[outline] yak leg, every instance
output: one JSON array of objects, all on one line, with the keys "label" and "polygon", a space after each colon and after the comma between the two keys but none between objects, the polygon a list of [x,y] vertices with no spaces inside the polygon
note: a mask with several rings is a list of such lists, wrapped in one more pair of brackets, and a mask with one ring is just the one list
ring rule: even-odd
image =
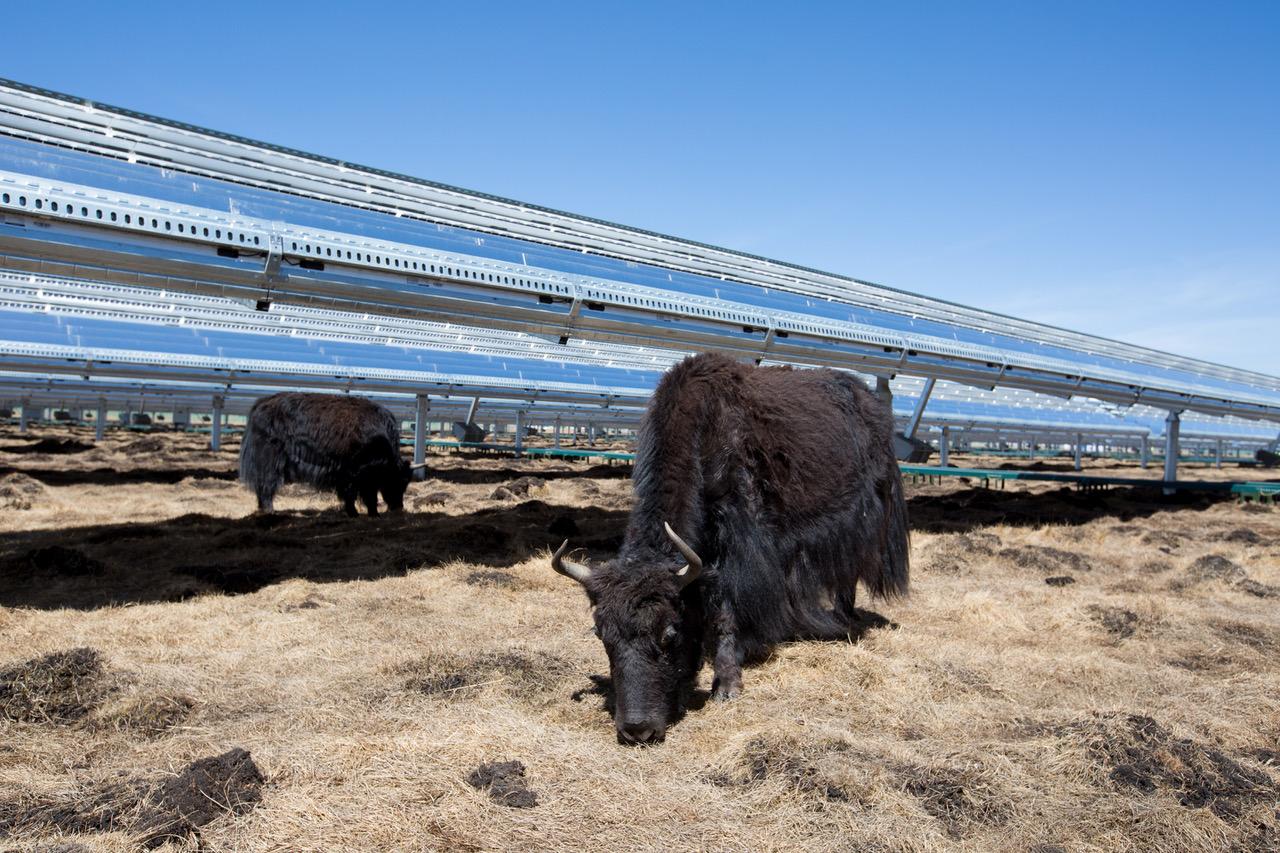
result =
[{"label": "yak leg", "polygon": [[358,515],[355,502],[357,495],[357,491],[353,484],[342,484],[337,489],[339,497],[343,504],[344,513],[349,516],[354,517]]},{"label": "yak leg", "polygon": [[256,491],[258,512],[265,513],[273,513],[273,507],[274,489],[260,486]]},{"label": "yak leg", "polygon": [[370,516],[378,516],[378,492],[376,484],[371,486],[362,486],[360,490],[360,498]]},{"label": "yak leg", "polygon": [[716,618],[716,651],[713,663],[713,671],[712,700],[725,701],[738,697],[742,688],[742,664],[744,657],[744,652],[736,637],[736,620],[726,604],[722,604]]}]

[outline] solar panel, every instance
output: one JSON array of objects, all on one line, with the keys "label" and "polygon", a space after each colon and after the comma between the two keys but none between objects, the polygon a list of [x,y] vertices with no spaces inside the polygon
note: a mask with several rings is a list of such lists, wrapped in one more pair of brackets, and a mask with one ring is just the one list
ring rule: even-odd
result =
[{"label": "solar panel", "polygon": [[574,340],[587,339],[682,350],[716,348],[750,356],[1087,397],[1122,404],[1145,403],[1164,409],[1280,419],[1280,380],[1038,325],[777,262],[280,149],[14,85],[0,89],[0,200],[7,224],[0,227],[0,260],[11,268],[49,270],[71,263],[96,267],[95,278],[205,293],[354,307],[377,313],[426,317]]}]

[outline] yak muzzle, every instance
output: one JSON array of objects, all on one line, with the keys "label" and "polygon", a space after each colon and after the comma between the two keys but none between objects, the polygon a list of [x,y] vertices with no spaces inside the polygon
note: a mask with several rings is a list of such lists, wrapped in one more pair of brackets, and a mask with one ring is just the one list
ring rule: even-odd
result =
[{"label": "yak muzzle", "polygon": [[624,722],[618,725],[617,730],[618,743],[625,745],[649,745],[662,742],[665,735],[665,727],[652,721]]}]

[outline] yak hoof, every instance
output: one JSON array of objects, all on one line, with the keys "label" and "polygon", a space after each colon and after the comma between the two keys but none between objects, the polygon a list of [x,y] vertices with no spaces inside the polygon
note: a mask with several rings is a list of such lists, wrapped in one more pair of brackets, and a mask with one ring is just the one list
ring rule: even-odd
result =
[{"label": "yak hoof", "polygon": [[737,698],[741,693],[741,683],[735,683],[725,684],[717,682],[712,688],[711,699],[714,701],[729,701]]}]

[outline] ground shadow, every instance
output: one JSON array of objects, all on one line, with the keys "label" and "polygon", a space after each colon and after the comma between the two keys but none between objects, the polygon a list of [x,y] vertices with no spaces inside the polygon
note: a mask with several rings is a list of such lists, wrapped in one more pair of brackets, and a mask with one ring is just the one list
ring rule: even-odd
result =
[{"label": "ground shadow", "polygon": [[81,442],[71,438],[63,439],[45,437],[23,444],[11,444],[0,446],[0,452],[11,454],[40,454],[61,455],[82,453],[94,449],[96,445],[89,443]]},{"label": "ground shadow", "polygon": [[175,484],[185,479],[237,480],[236,470],[199,467],[138,468],[123,470],[106,467],[102,468],[67,470],[26,467],[0,466],[0,476],[12,473],[20,473],[47,486],[101,485],[105,486],[129,483]]},{"label": "ground shadow", "polygon": [[567,519],[591,534],[574,538],[593,560],[610,556],[619,546],[627,518],[626,511],[559,507],[532,499],[516,505],[482,509],[463,516],[410,512],[372,517],[347,518],[339,509],[229,518],[192,514],[160,522],[110,525],[13,533],[0,540],[0,606],[86,609],[119,604],[180,600],[207,593],[242,594],[291,578],[330,581],[374,579],[459,560],[490,568],[508,567],[561,542]]},{"label": "ground shadow", "polygon": [[[630,479],[632,472],[632,465],[591,465],[572,470],[536,470],[505,468],[487,469],[462,467],[454,468],[438,468],[428,457],[426,478],[460,485],[473,484],[502,484],[518,478],[531,476],[548,481],[552,480],[586,478],[593,479]],[[492,456],[477,455],[469,458],[493,460]]]},{"label": "ground shadow", "polygon": [[1101,518],[1113,518],[1125,522],[1169,511],[1206,509],[1220,502],[1234,500],[1229,494],[1180,492],[1165,497],[1157,481],[1150,487],[1120,487],[1103,490],[1082,490],[1064,487],[1042,491],[1005,490],[989,488],[971,488],[935,495],[909,495],[907,501],[909,523],[912,530],[937,533],[964,532],[997,524],[1034,527],[1049,524],[1082,525]]}]

